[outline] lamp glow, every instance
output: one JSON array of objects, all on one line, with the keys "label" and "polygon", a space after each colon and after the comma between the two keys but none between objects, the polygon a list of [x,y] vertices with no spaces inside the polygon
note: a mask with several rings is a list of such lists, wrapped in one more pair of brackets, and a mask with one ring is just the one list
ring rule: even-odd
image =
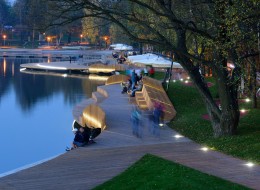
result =
[{"label": "lamp glow", "polygon": [[181,78],[180,81],[183,81],[183,78]]},{"label": "lamp glow", "polygon": [[181,135],[177,135],[179,134],[173,136],[177,139],[184,137]]},{"label": "lamp glow", "polygon": [[185,81],[186,85],[189,81],[187,80]]},{"label": "lamp glow", "polygon": [[173,82],[176,82],[176,80],[173,80]]},{"label": "lamp glow", "polygon": [[250,99],[248,98],[245,99],[246,102],[250,102]]},{"label": "lamp glow", "polygon": [[241,109],[240,111],[241,113],[245,113],[247,111],[245,109]]},{"label": "lamp glow", "polygon": [[249,163],[244,164],[249,167],[253,167],[255,165],[251,162],[247,162]]},{"label": "lamp glow", "polygon": [[160,128],[161,127],[165,125],[162,123],[159,124]]},{"label": "lamp glow", "polygon": [[199,150],[201,150],[205,152],[207,152],[209,149],[207,147],[203,147]]},{"label": "lamp glow", "polygon": [[190,78],[191,77],[187,77],[188,81]]}]

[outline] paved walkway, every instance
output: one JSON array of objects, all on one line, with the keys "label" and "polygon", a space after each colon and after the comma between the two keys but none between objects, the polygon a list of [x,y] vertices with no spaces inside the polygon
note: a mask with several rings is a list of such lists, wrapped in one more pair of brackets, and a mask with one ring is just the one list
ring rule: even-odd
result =
[{"label": "paved walkway", "polygon": [[[106,181],[119,174],[147,153],[153,154],[196,169],[203,172],[213,175],[256,189],[260,189],[260,166],[248,167],[245,161],[231,157],[215,151],[202,151],[201,146],[184,137],[180,138],[176,138],[176,132],[166,127],[162,129],[160,138],[154,137],[149,133],[147,127],[144,127],[143,132],[144,136],[141,140],[132,135],[130,117],[132,106],[129,102],[128,96],[120,94],[120,85],[102,86],[110,96],[106,99],[101,100],[98,104],[103,108],[106,113],[108,128],[96,139],[97,143],[90,146],[75,150],[62,155],[50,161],[14,174],[4,177],[0,179],[0,189],[24,189],[28,190],[33,189],[90,189]],[[148,125],[148,121],[144,114],[144,125]]]}]

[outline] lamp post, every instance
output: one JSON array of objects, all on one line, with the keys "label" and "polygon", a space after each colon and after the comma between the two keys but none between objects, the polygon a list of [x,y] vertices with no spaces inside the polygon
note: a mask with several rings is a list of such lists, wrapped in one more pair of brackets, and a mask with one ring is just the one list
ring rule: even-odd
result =
[{"label": "lamp post", "polygon": [[107,50],[107,43],[108,37],[106,36],[104,37],[105,43],[105,47]]},{"label": "lamp post", "polygon": [[49,47],[49,43],[51,39],[50,37],[47,37],[48,45]]},{"label": "lamp post", "polygon": [[81,40],[81,44],[82,42],[83,34],[80,35]]},{"label": "lamp post", "polygon": [[4,45],[5,47],[5,41],[7,37],[6,35],[3,35]]}]

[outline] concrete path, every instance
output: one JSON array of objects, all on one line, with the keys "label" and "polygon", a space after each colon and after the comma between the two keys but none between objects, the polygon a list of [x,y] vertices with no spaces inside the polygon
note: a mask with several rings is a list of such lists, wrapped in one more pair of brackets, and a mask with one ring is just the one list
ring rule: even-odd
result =
[{"label": "concrete path", "polygon": [[132,135],[130,116],[132,106],[127,95],[122,95],[120,85],[102,86],[101,89],[108,91],[109,97],[98,102],[99,105],[103,108],[106,113],[108,128],[96,139],[97,143],[90,146],[75,150],[62,155],[50,161],[14,174],[4,177],[0,179],[0,189],[24,189],[28,190],[33,189],[90,189],[106,181],[119,174],[143,156],[144,154],[149,153],[180,163],[206,173],[220,177],[230,181],[244,185],[254,189],[260,189],[260,166],[258,165],[251,167],[245,166],[246,162],[242,160],[234,158],[212,150],[206,151],[201,150],[202,147],[186,138],[177,136],[176,132],[167,127],[161,129],[160,137],[155,137],[149,133],[148,126],[148,120],[144,112],[143,117],[143,138],[139,139]]}]

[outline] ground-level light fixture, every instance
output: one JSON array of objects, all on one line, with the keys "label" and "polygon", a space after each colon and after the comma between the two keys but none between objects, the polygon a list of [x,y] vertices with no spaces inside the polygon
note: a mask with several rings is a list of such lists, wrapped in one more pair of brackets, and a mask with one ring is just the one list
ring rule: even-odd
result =
[{"label": "ground-level light fixture", "polygon": [[245,99],[246,102],[250,102],[250,99],[248,98]]},{"label": "ground-level light fixture", "polygon": [[183,81],[183,78],[181,78],[180,81]]},{"label": "ground-level light fixture", "polygon": [[206,152],[210,149],[206,147],[201,147],[203,148],[199,149],[205,152]]},{"label": "ground-level light fixture", "polygon": [[176,138],[177,139],[184,137],[181,135],[177,134],[173,136]]},{"label": "ground-level light fixture", "polygon": [[245,113],[247,111],[245,109],[241,109],[240,111],[241,113]]},{"label": "ground-level light fixture", "polygon": [[252,167],[255,165],[251,162],[249,162],[245,164],[246,166],[251,168]]}]

